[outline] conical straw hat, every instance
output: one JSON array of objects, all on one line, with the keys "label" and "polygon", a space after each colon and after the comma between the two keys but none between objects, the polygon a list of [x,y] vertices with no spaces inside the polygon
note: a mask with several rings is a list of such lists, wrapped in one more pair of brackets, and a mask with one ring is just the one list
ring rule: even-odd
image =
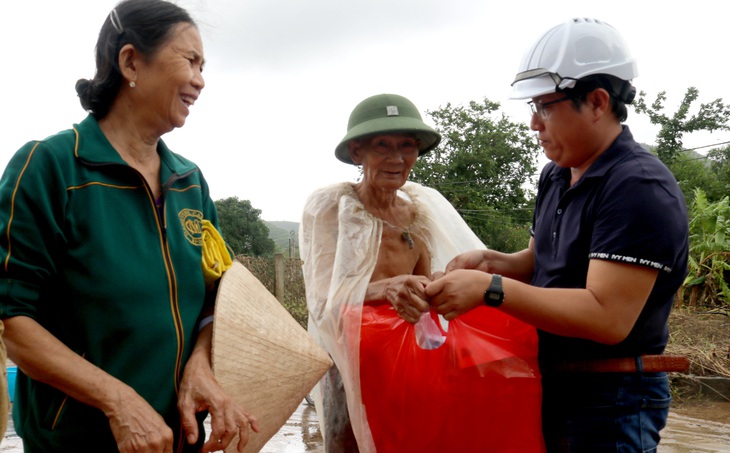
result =
[{"label": "conical straw hat", "polygon": [[[245,452],[258,452],[280,429],[319,380],[333,364],[328,354],[322,349],[254,275],[239,262],[234,261],[232,267],[223,274],[218,291],[213,325],[212,362],[214,373],[221,386],[246,410],[258,418],[260,433],[251,432]],[[235,452],[238,440],[236,436],[225,452]]]}]

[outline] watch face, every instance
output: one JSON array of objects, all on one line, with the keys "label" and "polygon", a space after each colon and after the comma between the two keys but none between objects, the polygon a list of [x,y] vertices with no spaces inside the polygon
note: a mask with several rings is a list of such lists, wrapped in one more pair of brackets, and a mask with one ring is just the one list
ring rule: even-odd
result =
[{"label": "watch face", "polygon": [[490,290],[486,292],[485,297],[485,301],[486,305],[492,307],[496,307],[500,305],[503,299],[503,294],[500,292],[495,292]]},{"label": "watch face", "polygon": [[493,307],[498,307],[502,302],[504,298],[504,294],[502,290],[502,278],[499,274],[494,274],[489,288],[485,291],[484,298],[486,305]]}]

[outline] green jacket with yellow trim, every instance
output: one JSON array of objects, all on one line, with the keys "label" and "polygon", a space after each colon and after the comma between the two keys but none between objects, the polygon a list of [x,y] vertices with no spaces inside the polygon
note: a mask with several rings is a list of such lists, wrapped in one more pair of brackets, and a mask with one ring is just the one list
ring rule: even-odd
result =
[{"label": "green jacket with yellow trim", "polygon": [[[95,365],[131,386],[164,417],[179,439],[179,416],[176,406],[178,384],[197,335],[196,324],[207,296],[201,268],[201,222],[207,218],[217,227],[217,214],[204,179],[197,165],[171,152],[160,139],[157,150],[161,158],[162,205],[159,209],[142,175],[124,162],[106,138],[91,115],[72,129],[22,147],[10,161],[0,182],[0,318],[27,316],[36,320],[62,342]],[[27,445],[42,451],[79,451],[80,445],[94,446],[95,451],[117,451],[107,419],[101,411],[67,397],[59,391],[18,373],[13,415],[16,429]]]}]

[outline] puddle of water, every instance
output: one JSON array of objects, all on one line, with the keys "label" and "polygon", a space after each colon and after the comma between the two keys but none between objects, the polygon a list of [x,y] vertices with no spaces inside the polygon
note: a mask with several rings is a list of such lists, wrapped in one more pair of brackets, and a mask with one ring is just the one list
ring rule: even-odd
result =
[{"label": "puddle of water", "polygon": [[264,447],[261,451],[263,453],[301,453],[305,452],[316,453],[324,453],[323,441],[315,408],[303,402],[288,421],[279,431]]},{"label": "puddle of water", "polygon": [[[302,453],[306,452],[317,453],[324,453],[323,442],[316,412],[314,406],[310,405],[303,401],[284,425],[264,446],[259,453]],[[207,433],[210,433],[210,416],[204,422]],[[250,432],[250,436],[256,436],[256,433]]]},{"label": "puddle of water", "polygon": [[[662,431],[662,440],[657,453],[730,453],[730,402],[684,409],[670,411],[667,427]],[[323,446],[316,411],[304,401],[281,429],[262,449],[261,453],[323,453]],[[23,453],[22,442],[15,433],[11,421],[4,438],[0,444],[0,453]]]}]

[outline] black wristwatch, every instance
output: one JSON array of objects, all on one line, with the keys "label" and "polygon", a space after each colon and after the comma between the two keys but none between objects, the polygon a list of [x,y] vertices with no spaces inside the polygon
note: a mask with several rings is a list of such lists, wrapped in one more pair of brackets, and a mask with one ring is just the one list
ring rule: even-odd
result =
[{"label": "black wristwatch", "polygon": [[488,289],[485,291],[484,295],[485,305],[492,307],[497,307],[501,305],[504,299],[504,294],[502,288],[502,276],[497,274],[493,274],[491,283]]}]

